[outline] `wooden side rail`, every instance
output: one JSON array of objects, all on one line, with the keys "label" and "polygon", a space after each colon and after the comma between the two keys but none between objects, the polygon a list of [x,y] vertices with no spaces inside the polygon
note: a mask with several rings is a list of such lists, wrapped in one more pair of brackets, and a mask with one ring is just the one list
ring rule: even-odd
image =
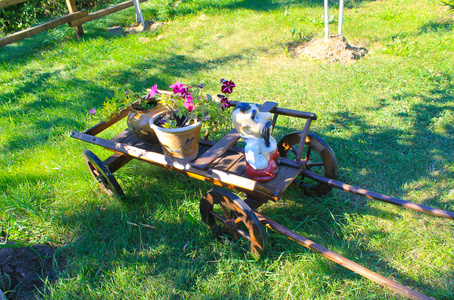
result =
[{"label": "wooden side rail", "polygon": [[[295,110],[279,107],[276,106],[271,110],[268,111],[274,114],[282,115],[294,117],[308,119],[317,120],[317,115],[314,113],[301,111]],[[239,103],[241,103],[237,101],[230,101],[230,103],[234,106],[238,104]],[[265,102],[267,103],[258,106],[260,107],[264,105],[269,102]]]},{"label": "wooden side rail", "polygon": [[146,150],[141,148],[96,137],[79,132],[73,131],[71,137],[90,143],[97,145],[124,155],[128,156],[174,171],[185,174],[191,177],[201,180],[211,182],[217,185],[235,189],[240,191],[258,194],[265,199],[272,199],[273,193],[256,182],[257,181],[219,170],[209,168],[205,171],[198,168],[194,168],[190,163],[181,159],[171,157],[158,153]]},{"label": "wooden side rail", "polygon": [[55,28],[71,21],[78,18],[88,15],[87,10],[82,10],[77,12],[70,14],[64,16],[47,22],[15,33],[6,36],[0,39],[0,47],[4,46],[8,44],[12,43],[51,29]]},{"label": "wooden side rail", "polygon": [[[74,27],[105,16],[116,12],[130,7],[134,5],[133,1],[129,0],[118,4],[113,6],[108,7],[95,12],[91,13],[84,17],[73,21],[69,22],[69,27]],[[140,2],[144,2],[148,0],[139,0]]]},{"label": "wooden side rail", "polygon": [[[89,14],[87,10],[83,9],[78,11],[76,7],[75,0],[66,0],[66,4],[68,8],[69,14],[52,20],[42,24],[8,35],[0,39],[0,47],[13,43],[40,33],[57,27],[67,23],[70,27],[74,27],[78,38],[80,38],[84,33],[81,24],[94,20],[127,8],[134,6],[134,2],[131,0],[115,5],[100,10]],[[0,9],[13,5],[28,1],[29,0],[0,0]],[[139,0],[139,2],[144,2],[148,0]]]},{"label": "wooden side rail", "polygon": [[107,121],[103,121],[90,128],[83,133],[88,134],[94,136],[98,134],[111,126],[127,116],[129,113],[129,108],[127,108],[122,110],[116,115]]},{"label": "wooden side rail", "polygon": [[13,5],[22,3],[27,1],[29,0],[1,0],[0,3],[0,9],[6,7]]}]

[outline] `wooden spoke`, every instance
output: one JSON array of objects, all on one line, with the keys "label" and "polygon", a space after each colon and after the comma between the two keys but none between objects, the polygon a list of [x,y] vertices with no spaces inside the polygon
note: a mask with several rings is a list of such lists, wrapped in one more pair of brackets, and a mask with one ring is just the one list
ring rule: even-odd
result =
[{"label": "wooden spoke", "polygon": [[251,208],[246,203],[233,193],[219,189],[214,189],[205,194],[200,201],[200,211],[203,222],[216,234],[230,233],[235,239],[239,239],[240,236],[244,237],[250,244],[250,249],[253,255],[258,258],[264,253],[266,246],[266,235],[262,225]]},{"label": "wooden spoke", "polygon": [[[305,165],[307,170],[331,179],[337,179],[338,175],[338,167],[337,160],[332,150],[326,142],[316,135],[308,132],[304,146],[307,147],[305,161]],[[299,143],[302,135],[302,131],[297,131],[284,136],[278,144],[278,149],[280,153],[281,157],[296,160],[295,149],[299,149]],[[328,184],[321,182],[302,176],[301,178],[300,185],[304,190],[320,196],[327,194],[332,188]],[[311,169],[316,166],[315,170]]]}]

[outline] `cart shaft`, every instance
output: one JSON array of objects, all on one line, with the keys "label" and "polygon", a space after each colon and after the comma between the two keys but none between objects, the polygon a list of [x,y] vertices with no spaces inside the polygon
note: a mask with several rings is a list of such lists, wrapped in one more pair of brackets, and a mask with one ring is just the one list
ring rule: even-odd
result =
[{"label": "cart shaft", "polygon": [[294,232],[259,213],[255,212],[256,215],[261,223],[303,246],[322,255],[327,258],[340,265],[358,274],[384,286],[410,299],[424,300],[433,299],[409,288],[399,284],[368,269],[318,244],[299,234]]},{"label": "cart shaft", "polygon": [[367,198],[376,200],[388,203],[406,208],[440,217],[449,219],[454,220],[454,213],[452,212],[427,206],[407,201],[397,198],[381,194],[363,189],[322,176],[310,171],[303,169],[301,173],[304,176],[310,178],[319,182],[325,183],[331,186],[348,192],[367,197]]}]

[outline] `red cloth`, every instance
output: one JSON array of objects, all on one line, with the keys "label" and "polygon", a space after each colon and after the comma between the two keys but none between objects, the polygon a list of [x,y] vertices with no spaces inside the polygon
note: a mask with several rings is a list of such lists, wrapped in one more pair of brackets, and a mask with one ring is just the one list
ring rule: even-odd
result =
[{"label": "red cloth", "polygon": [[258,170],[254,169],[246,160],[246,175],[250,178],[255,180],[259,182],[265,182],[270,180],[274,178],[277,173],[277,162],[280,157],[279,151],[276,150],[275,152],[270,155],[270,159],[266,168],[264,169]]}]

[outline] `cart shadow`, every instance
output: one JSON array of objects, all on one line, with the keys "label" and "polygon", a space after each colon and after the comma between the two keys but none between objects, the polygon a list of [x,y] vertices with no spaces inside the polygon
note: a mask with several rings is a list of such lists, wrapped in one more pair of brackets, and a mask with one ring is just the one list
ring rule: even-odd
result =
[{"label": "cart shadow", "polygon": [[[433,291],[433,286],[416,281],[407,274],[392,266],[392,262],[385,259],[380,251],[374,251],[366,248],[369,240],[377,238],[382,240],[387,234],[379,230],[369,230],[362,236],[353,239],[344,233],[340,224],[344,223],[341,216],[347,215],[370,215],[377,218],[394,220],[402,217],[396,214],[384,211],[378,208],[372,208],[365,206],[358,206],[350,202],[339,203],[338,198],[334,195],[328,195],[323,198],[314,197],[306,195],[302,197],[294,193],[304,193],[301,189],[292,186],[285,194],[286,200],[281,203],[266,204],[258,210],[265,215],[280,224],[305,237],[313,242],[350,260],[380,275],[397,282],[405,286],[418,291],[425,290],[427,295]],[[266,257],[272,260],[280,259],[283,253],[289,255],[299,255],[312,257],[314,252],[267,228],[268,242]],[[361,280],[366,278],[326,258],[319,257],[319,268],[328,276],[334,280]],[[324,255],[323,251],[319,254]]]},{"label": "cart shadow", "polygon": [[[227,241],[213,242],[212,235],[200,219],[198,211],[198,202],[193,200],[202,191],[208,190],[210,185],[180,174],[146,164],[132,162],[123,167],[117,177],[125,187],[126,196],[119,202],[108,204],[83,203],[77,211],[65,212],[60,220],[62,228],[71,228],[71,234],[77,238],[68,246],[71,253],[67,257],[72,267],[69,271],[68,278],[82,278],[84,282],[90,282],[90,286],[108,286],[118,273],[131,274],[131,283],[139,286],[146,283],[145,289],[167,296],[171,299],[185,299],[185,295],[193,292],[200,283],[218,274],[219,270],[217,263],[225,255],[214,250],[218,243],[230,243],[233,251],[225,254],[232,258],[236,257],[248,264],[248,253],[236,248],[234,243]],[[227,298],[244,298],[247,292],[230,291]],[[135,176],[133,184],[129,185],[126,179],[131,176]],[[219,299],[225,299],[220,294]]]}]

